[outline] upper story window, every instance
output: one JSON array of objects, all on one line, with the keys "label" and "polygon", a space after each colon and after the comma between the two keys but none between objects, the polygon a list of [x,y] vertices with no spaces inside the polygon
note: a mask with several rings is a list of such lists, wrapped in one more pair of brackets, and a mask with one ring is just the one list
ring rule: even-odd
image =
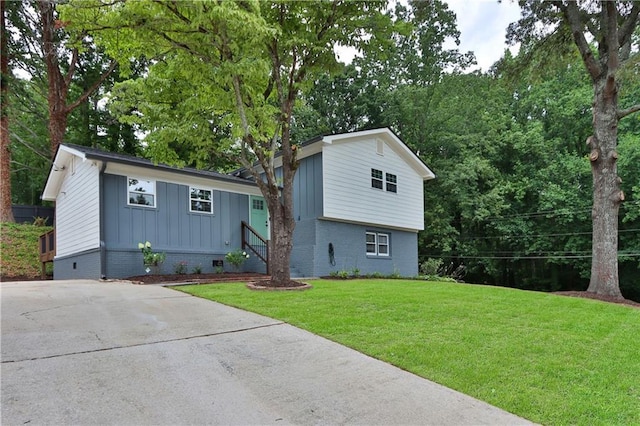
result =
[{"label": "upper story window", "polygon": [[366,254],[370,256],[379,256],[388,257],[390,254],[389,245],[389,234],[385,233],[366,232]]},{"label": "upper story window", "polygon": [[190,211],[193,212],[209,213],[213,213],[212,196],[212,190],[190,187],[190,197],[189,201],[190,205]]},{"label": "upper story window", "polygon": [[392,192],[397,193],[397,176],[394,174],[386,173],[386,189],[388,192]]},{"label": "upper story window", "polygon": [[381,170],[373,169],[372,167],[371,172],[371,187],[379,189],[383,189],[383,173]]},{"label": "upper story window", "polygon": [[151,207],[156,207],[155,186],[155,181],[136,178],[128,177],[128,205],[139,205]]},{"label": "upper story window", "polygon": [[381,170],[371,168],[371,184],[372,188],[381,189],[381,190],[385,189],[385,182],[386,184],[386,191],[389,192],[397,193],[397,175],[389,173],[385,173]]}]

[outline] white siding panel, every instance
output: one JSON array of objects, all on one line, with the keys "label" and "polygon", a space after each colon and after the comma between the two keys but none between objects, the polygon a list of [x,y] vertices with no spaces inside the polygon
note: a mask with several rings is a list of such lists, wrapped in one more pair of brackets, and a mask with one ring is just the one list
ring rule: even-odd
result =
[{"label": "white siding panel", "polygon": [[66,175],[60,189],[56,202],[56,257],[66,256],[91,249],[99,248],[99,165],[92,161],[82,161],[79,157],[74,157],[75,164],[65,170]]},{"label": "white siding panel", "polygon": [[[388,143],[384,142],[383,155],[377,153],[379,140],[370,138],[361,140],[342,142],[325,145],[323,150],[324,204],[323,215],[328,218],[368,223],[415,230],[424,230],[423,201],[423,179],[392,148]],[[371,187],[371,168],[397,175],[397,193],[389,192]]]}]

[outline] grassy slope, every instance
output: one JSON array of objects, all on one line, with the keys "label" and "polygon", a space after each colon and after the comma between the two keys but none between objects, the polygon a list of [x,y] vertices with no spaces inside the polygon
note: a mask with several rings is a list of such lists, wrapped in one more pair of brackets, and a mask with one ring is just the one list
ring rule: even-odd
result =
[{"label": "grassy slope", "polygon": [[36,278],[40,276],[41,269],[39,261],[38,240],[38,236],[52,229],[51,227],[39,227],[27,224],[2,223],[0,226],[0,277],[16,277],[20,276]]},{"label": "grassy slope", "polygon": [[640,424],[640,309],[594,301],[504,288],[414,281],[355,280],[351,281],[315,281],[313,290],[302,292],[253,292],[238,284],[180,287],[184,291],[283,320],[440,383],[542,424]]}]

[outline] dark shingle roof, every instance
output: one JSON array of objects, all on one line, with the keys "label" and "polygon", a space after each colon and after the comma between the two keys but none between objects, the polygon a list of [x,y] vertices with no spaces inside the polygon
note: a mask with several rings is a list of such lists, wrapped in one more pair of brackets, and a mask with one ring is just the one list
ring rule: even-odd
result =
[{"label": "dark shingle roof", "polygon": [[243,178],[217,172],[196,169],[186,167],[182,168],[176,167],[161,163],[155,163],[147,159],[124,154],[110,152],[90,147],[67,143],[63,143],[64,146],[81,152],[85,155],[87,159],[92,159],[109,162],[113,162],[147,168],[158,169],[192,176],[209,178],[229,182],[256,186],[253,181]]}]

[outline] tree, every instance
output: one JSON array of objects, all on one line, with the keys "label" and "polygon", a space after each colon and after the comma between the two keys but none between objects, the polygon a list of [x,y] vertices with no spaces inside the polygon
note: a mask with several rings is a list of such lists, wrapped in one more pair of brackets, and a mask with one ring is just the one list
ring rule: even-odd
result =
[{"label": "tree", "polygon": [[[199,114],[229,130],[231,136],[216,149],[220,151],[233,146],[238,148],[238,159],[253,176],[267,203],[271,222],[270,259],[271,285],[284,286],[291,284],[289,264],[295,220],[293,213],[293,181],[298,164],[296,145],[291,143],[291,126],[293,109],[303,88],[319,73],[336,68],[334,44],[357,45],[368,38],[384,37],[388,22],[380,13],[386,2],[325,1],[321,2],[183,1],[139,1],[119,4],[106,14],[93,14],[99,3],[78,2],[75,9],[67,9],[72,22],[84,21],[86,29],[101,30],[102,43],[111,55],[128,58],[133,53],[155,59],[146,79],[133,85],[139,87],[152,81],[169,95],[173,84],[191,84],[197,94],[188,102],[174,98],[175,105],[191,108],[181,110],[181,119],[189,121]],[[165,138],[156,151],[169,151],[169,145]],[[109,35],[104,29],[117,27],[118,31]],[[155,122],[156,128],[162,127],[165,123]],[[148,111],[163,112],[151,106]],[[377,33],[368,32],[374,26]]]},{"label": "tree", "polygon": [[[51,0],[37,0],[37,7],[40,16],[42,57],[46,65],[48,83],[49,129],[51,157],[55,156],[59,145],[63,142],[69,114],[75,109],[87,101],[88,97],[95,92],[116,67],[117,61],[112,61],[99,77],[82,93],[74,100],[69,103],[69,93],[72,81],[77,70],[80,52],[80,48],[76,43],[74,47],[72,42],[62,43],[63,29],[68,23],[56,18],[56,3]],[[80,43],[87,34],[79,34],[75,42]],[[61,54],[67,63],[61,63]]]},{"label": "tree", "polygon": [[522,42],[525,49],[546,44],[546,49],[553,45],[550,40],[565,44],[571,37],[579,52],[593,87],[593,134],[586,139],[589,147],[593,181],[592,238],[592,262],[589,292],[621,298],[618,269],[618,217],[620,205],[625,199],[617,172],[618,150],[618,123],[622,118],[640,110],[640,104],[621,109],[619,105],[618,93],[620,89],[619,74],[625,63],[638,53],[632,37],[638,25],[640,3],[628,1],[623,2],[603,1],[564,1],[540,2],[533,0],[520,0],[522,18],[515,24],[511,24],[508,33],[509,40]]},{"label": "tree", "polygon": [[0,38],[1,42],[0,51],[0,222],[15,222],[12,211],[10,169],[11,171],[11,155],[9,134],[8,97],[9,93],[8,89],[9,77],[9,58],[7,50],[7,46],[8,32],[6,31],[5,10],[5,0],[0,0]]}]

